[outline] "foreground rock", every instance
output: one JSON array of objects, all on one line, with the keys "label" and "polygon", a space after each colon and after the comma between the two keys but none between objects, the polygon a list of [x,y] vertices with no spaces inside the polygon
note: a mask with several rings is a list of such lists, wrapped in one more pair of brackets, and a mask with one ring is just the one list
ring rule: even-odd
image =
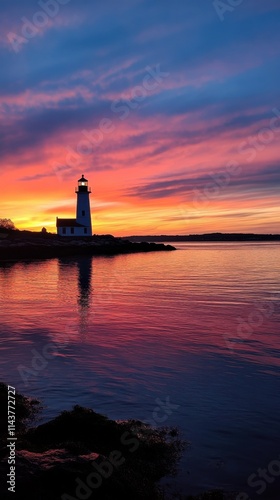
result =
[{"label": "foreground rock", "polygon": [[64,411],[56,418],[42,425],[33,425],[42,409],[39,401],[16,394],[16,484],[15,493],[8,493],[6,480],[9,467],[7,447],[7,386],[0,382],[0,500],[94,500],[165,500],[169,499],[186,500],[235,500],[237,494],[227,494],[221,491],[214,491],[195,496],[164,491],[158,486],[159,480],[166,475],[173,475],[186,443],[179,439],[177,428],[162,428],[156,429],[140,421],[131,420],[122,422],[113,421],[89,409],[75,406],[72,411]]},{"label": "foreground rock", "polygon": [[[111,500],[118,498],[126,500],[159,499],[164,498],[156,484],[163,476],[174,472],[183,447],[176,430],[167,428],[155,429],[139,421],[115,422],[91,410],[76,406],[70,411],[64,411],[58,417],[47,423],[28,429],[28,424],[38,411],[38,402],[29,400],[18,395],[16,405],[17,415],[16,495],[7,493],[6,481],[1,481],[0,492],[0,499],[13,498],[21,500],[86,500],[90,499]],[[0,383],[1,437],[1,453],[0,472],[1,478],[5,478],[9,467],[7,463],[8,456],[6,444],[7,430],[7,387]]]},{"label": "foreground rock", "polygon": [[8,233],[1,234],[0,243],[0,260],[21,260],[51,258],[84,255],[111,255],[157,251],[168,251],[175,250],[175,246],[145,242],[137,243],[108,235],[100,236],[96,235],[88,238],[65,238],[51,234],[34,233],[26,231],[11,231]]}]

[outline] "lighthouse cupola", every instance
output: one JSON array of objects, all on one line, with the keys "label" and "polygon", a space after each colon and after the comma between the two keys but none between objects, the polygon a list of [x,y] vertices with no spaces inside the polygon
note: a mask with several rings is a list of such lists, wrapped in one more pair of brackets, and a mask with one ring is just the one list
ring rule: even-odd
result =
[{"label": "lighthouse cupola", "polygon": [[82,176],[78,181],[78,188],[76,190],[77,194],[79,192],[84,192],[91,193],[90,187],[89,189],[88,186],[88,180],[82,174]]}]

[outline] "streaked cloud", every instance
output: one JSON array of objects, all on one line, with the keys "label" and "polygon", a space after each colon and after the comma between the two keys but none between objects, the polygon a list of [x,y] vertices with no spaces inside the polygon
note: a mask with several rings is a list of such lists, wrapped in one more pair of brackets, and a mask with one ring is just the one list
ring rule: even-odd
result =
[{"label": "streaked cloud", "polygon": [[[3,70],[0,75],[0,120],[1,183],[7,185],[2,197],[2,215],[13,219],[22,227],[40,227],[41,221],[48,221],[48,230],[55,230],[55,213],[64,208],[66,215],[73,213],[75,206],[74,184],[82,172],[88,175],[93,191],[93,206],[98,214],[97,229],[117,234],[144,233],[151,230],[181,233],[188,231],[220,230],[227,222],[232,229],[251,228],[258,231],[278,231],[280,205],[276,195],[280,185],[279,163],[280,111],[278,116],[272,111],[280,108],[279,91],[280,61],[279,21],[280,17],[279,2],[274,0],[258,3],[248,0],[234,9],[221,23],[211,1],[189,2],[175,0],[172,4],[166,0],[157,5],[147,0],[106,0],[101,3],[69,1],[32,37],[15,53],[7,35],[12,32],[22,37],[23,17],[33,24],[40,6],[32,1],[15,1],[1,5],[2,34],[0,40],[0,59]],[[237,162],[241,169],[217,195],[208,197],[206,207],[193,205],[194,192],[207,190],[225,172],[228,162]],[[104,119],[110,120],[112,132],[103,134],[101,141],[93,146],[90,154],[80,154],[79,148],[85,139],[84,130],[93,135]],[[158,67],[168,75],[152,89],[143,94],[143,84],[148,68]],[[182,210],[189,213],[188,226]],[[272,118],[276,126],[272,133],[270,126]],[[24,216],[21,211],[26,199]]]}]

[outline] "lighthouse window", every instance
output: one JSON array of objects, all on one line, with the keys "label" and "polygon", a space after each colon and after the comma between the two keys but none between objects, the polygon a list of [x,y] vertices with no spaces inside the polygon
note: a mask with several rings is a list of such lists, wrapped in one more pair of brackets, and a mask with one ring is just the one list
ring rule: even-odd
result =
[{"label": "lighthouse window", "polygon": [[74,229],[75,228],[71,227],[71,234],[74,234]]},{"label": "lighthouse window", "polygon": [[66,228],[62,228],[62,233],[65,234],[66,234]]},{"label": "lighthouse window", "polygon": [[84,234],[87,234],[87,228],[84,228]]},{"label": "lighthouse window", "polygon": [[82,216],[85,216],[85,210],[82,210]]}]

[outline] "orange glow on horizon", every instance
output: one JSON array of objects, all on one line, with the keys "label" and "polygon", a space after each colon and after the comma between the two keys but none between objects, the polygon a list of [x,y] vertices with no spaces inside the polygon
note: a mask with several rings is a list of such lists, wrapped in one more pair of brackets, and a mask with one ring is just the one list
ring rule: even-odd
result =
[{"label": "orange glow on horizon", "polygon": [[[170,120],[171,134],[167,136],[165,125],[154,118],[135,123],[130,120],[115,123],[115,132],[108,134],[90,156],[78,155],[76,151],[82,133],[78,130],[75,134],[62,131],[60,137],[50,138],[47,144],[30,149],[21,156],[20,161],[11,155],[8,162],[9,168],[1,174],[1,185],[6,187],[2,194],[1,217],[12,218],[17,228],[40,231],[43,226],[50,232],[56,232],[56,217],[75,217],[76,203],[75,187],[80,174],[84,173],[92,190],[91,201],[93,233],[110,233],[117,236],[137,234],[182,234],[216,232],[256,232],[277,233],[279,229],[280,202],[276,188],[265,189],[261,183],[262,170],[266,164],[278,161],[278,145],[276,132],[270,145],[255,151],[254,161],[248,161],[249,152],[239,151],[244,138],[253,135],[254,130],[251,125],[242,136],[237,132],[234,136],[225,131],[218,137],[205,137],[198,143],[189,143],[179,135],[186,116]],[[231,173],[223,185],[229,162],[238,162],[240,173]],[[197,133],[204,135],[205,126],[195,113]],[[141,138],[144,133],[148,137],[143,144]],[[70,158],[74,166],[66,165]],[[153,139],[149,141],[149,131]],[[11,168],[13,179],[11,183]]]}]

